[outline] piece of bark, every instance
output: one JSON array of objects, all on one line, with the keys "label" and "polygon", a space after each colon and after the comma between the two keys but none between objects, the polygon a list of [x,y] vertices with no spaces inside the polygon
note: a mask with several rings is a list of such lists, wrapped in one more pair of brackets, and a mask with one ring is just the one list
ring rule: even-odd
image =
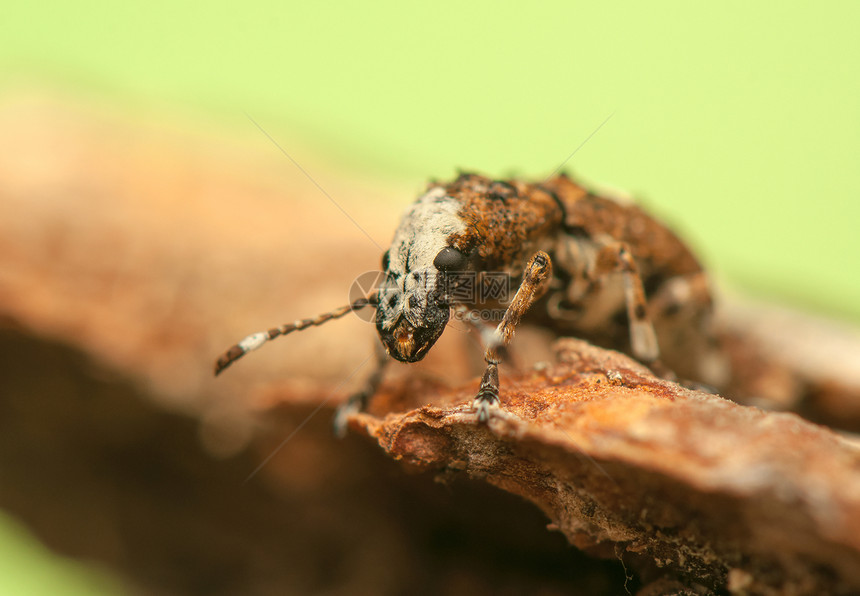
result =
[{"label": "piece of bark", "polygon": [[[340,442],[331,435],[332,408],[361,381],[361,369],[351,383],[340,383],[372,352],[373,326],[351,317],[264,350],[214,380],[211,366],[221,350],[250,331],[345,303],[351,280],[379,264],[380,251],[254,128],[248,141],[225,140],[178,131],[160,123],[132,124],[108,107],[76,109],[47,100],[6,100],[0,107],[0,305],[0,503],[58,552],[107,565],[127,579],[137,594],[282,594],[479,593],[614,594],[637,585],[616,561],[603,562],[576,552],[560,535],[545,532],[543,514],[524,502],[480,483],[464,482],[445,488],[427,475],[405,475],[373,445],[352,436]],[[319,183],[378,241],[386,243],[403,205],[383,202],[393,193],[354,179],[348,186],[305,164]],[[449,379],[468,378],[454,328],[432,359]],[[246,483],[251,473],[300,427],[299,432]]]},{"label": "piece of bark", "polygon": [[312,417],[271,462],[246,482],[250,473],[316,409],[307,394],[278,392],[287,401],[269,412],[251,447],[229,458],[213,458],[201,444],[199,420],[166,411],[131,380],[103,368],[78,350],[0,326],[0,504],[21,518],[48,545],[62,553],[98,563],[122,574],[134,594],[278,595],[326,592],[333,595],[525,593],[540,589],[542,594],[618,594],[626,583],[634,590],[639,583],[626,579],[619,561],[597,561],[570,548],[561,534],[545,532],[545,517],[528,503],[478,482],[461,480],[444,486],[427,474],[405,474],[374,445],[356,435],[336,441],[330,433],[331,407]]},{"label": "piece of bark", "polygon": [[[546,534],[536,508],[531,517],[500,492],[458,490],[443,504],[426,474],[415,484],[374,447],[352,438],[341,444],[328,435],[331,408],[360,385],[376,331],[367,323],[351,317],[274,343],[213,380],[212,363],[221,350],[248,333],[344,304],[351,280],[377,265],[381,252],[263,137],[235,142],[134,124],[107,110],[76,111],[45,101],[6,101],[0,112],[0,318],[16,330],[3,345],[3,434],[0,505],[18,514],[59,550],[107,562],[153,592],[166,593],[401,592],[423,582],[429,592],[491,593],[510,585],[521,591],[620,593],[626,584],[617,557],[635,566],[650,593],[676,585],[761,592],[778,588],[799,593],[858,585],[848,565],[858,548],[838,525],[857,497],[851,447],[836,435],[788,415],[764,413],[657,381],[624,359],[580,345],[562,352],[575,360],[522,376],[503,367],[503,403],[521,419],[478,428],[463,408],[476,389],[481,354],[472,337],[453,324],[420,366],[395,366],[368,414],[353,421],[397,456],[444,479],[474,475],[535,502],[575,544],[609,561],[578,558],[557,534]],[[400,213],[421,186],[395,192],[313,171],[314,177],[381,246],[387,244]],[[831,424],[846,428],[854,407],[842,373],[829,371],[815,380],[827,393]],[[748,382],[768,389],[778,385],[790,358],[749,359],[743,342],[736,360],[747,365]],[[550,359],[546,333],[519,329],[511,351],[523,362]],[[601,359],[621,366],[622,384],[607,387]],[[301,430],[242,489],[242,481],[300,426]],[[468,546],[447,551],[431,538],[441,532]],[[578,562],[601,571],[595,575],[571,574]]]},{"label": "piece of bark", "polygon": [[[860,453],[856,446],[830,431],[789,414],[774,413],[734,404],[717,396],[691,391],[654,377],[646,368],[621,354],[604,351],[577,340],[559,341],[559,363],[526,376],[503,379],[504,411],[486,427],[476,424],[469,401],[478,388],[474,384],[456,391],[413,390],[394,397],[386,391],[380,398],[388,413],[376,408],[356,418],[357,427],[376,439],[389,455],[419,468],[463,472],[526,498],[540,507],[574,545],[606,555],[625,550],[639,555],[639,559],[713,587],[760,593],[849,593],[860,588]],[[415,408],[417,398],[434,404]]]}]

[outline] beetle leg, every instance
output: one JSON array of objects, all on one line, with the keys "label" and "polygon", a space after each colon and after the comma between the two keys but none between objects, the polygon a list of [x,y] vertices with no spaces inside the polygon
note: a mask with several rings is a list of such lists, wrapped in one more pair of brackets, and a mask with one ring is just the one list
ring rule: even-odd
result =
[{"label": "beetle leg", "polygon": [[677,316],[690,317],[702,312],[710,312],[713,307],[712,299],[706,276],[702,271],[692,274],[675,277],[666,281],[654,294],[649,301],[653,312],[659,317],[673,317]]},{"label": "beetle leg", "polygon": [[485,352],[485,359],[487,366],[483,375],[480,388],[474,400],[474,406],[479,422],[486,422],[489,418],[489,409],[499,403],[499,386],[498,365],[500,360],[499,353],[500,349],[508,345],[513,337],[517,324],[529,308],[543,293],[547,288],[547,280],[551,279],[552,265],[549,257],[544,251],[539,251],[529,261],[525,269],[522,281],[512,301],[505,312],[502,320],[488,339]]},{"label": "beetle leg", "polygon": [[730,362],[715,332],[712,321],[713,303],[706,276],[702,271],[688,275],[675,277],[665,282],[649,300],[650,311],[659,321],[670,322],[669,332],[658,325],[658,332],[663,353],[683,351],[684,358],[676,356],[673,360],[680,361],[677,372],[684,377],[693,378],[719,391],[725,390],[732,377]]},{"label": "beetle leg", "polygon": [[353,394],[337,408],[333,421],[334,434],[341,439],[346,435],[347,420],[350,415],[364,410],[370,397],[374,395],[380,386],[386,365],[391,361],[381,342],[376,342],[375,346],[376,366],[361,390]]},{"label": "beetle leg", "polygon": [[630,330],[631,348],[634,356],[639,360],[645,363],[654,362],[659,356],[659,348],[653,323],[648,313],[645,294],[639,269],[628,248],[624,243],[611,243],[603,246],[597,254],[595,273],[597,278],[619,271],[623,277],[625,298]]}]

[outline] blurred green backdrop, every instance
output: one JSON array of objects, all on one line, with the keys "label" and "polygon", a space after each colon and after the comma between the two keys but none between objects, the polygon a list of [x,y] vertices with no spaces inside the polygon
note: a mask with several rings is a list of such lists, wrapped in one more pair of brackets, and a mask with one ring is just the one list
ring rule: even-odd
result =
[{"label": "blurred green backdrop", "polygon": [[183,117],[223,127],[253,128],[244,114],[252,115],[300,161],[323,155],[336,168],[411,181],[416,188],[428,177],[449,177],[459,167],[497,174],[547,175],[612,114],[608,121],[570,161],[571,170],[587,179],[632,191],[691,240],[709,265],[735,286],[860,320],[860,277],[857,273],[860,214],[860,2],[719,3],[661,2],[547,2],[541,3],[457,2],[287,3],[270,0],[248,0],[236,4],[153,1],[145,3],[83,1],[6,4],[0,27],[0,92],[36,87],[96,95],[134,111]]},{"label": "blurred green backdrop", "polygon": [[860,4],[853,2],[782,3],[594,2],[501,3],[440,1],[415,5],[396,2],[350,3],[288,3],[265,0],[206,4],[157,0],[145,4],[90,1],[10,4],[0,24],[4,91],[33,82],[94,91],[139,110],[166,110],[246,128],[253,126],[243,114],[252,115],[288,148],[312,147],[340,167],[420,181],[432,176],[449,177],[458,166],[500,176],[513,172],[538,176],[552,171],[611,113],[612,118],[570,162],[574,173],[639,194],[664,218],[678,223],[711,265],[742,285],[860,318],[860,276],[856,275],[860,211]]}]

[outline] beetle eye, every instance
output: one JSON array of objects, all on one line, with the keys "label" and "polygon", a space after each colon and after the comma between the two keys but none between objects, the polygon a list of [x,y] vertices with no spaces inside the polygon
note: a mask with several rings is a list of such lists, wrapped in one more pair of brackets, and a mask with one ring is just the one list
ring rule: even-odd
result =
[{"label": "beetle eye", "polygon": [[388,270],[390,260],[389,259],[389,251],[385,251],[385,252],[382,256],[381,264],[383,272]]},{"label": "beetle eye", "polygon": [[461,270],[465,268],[468,261],[468,257],[458,250],[452,247],[446,247],[439,252],[435,258],[433,263],[435,267],[441,271],[446,271]]}]

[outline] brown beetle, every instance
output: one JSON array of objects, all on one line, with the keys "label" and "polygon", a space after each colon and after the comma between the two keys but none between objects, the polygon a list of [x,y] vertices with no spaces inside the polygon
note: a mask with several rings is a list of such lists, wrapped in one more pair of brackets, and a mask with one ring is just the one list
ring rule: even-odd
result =
[{"label": "brown beetle", "polygon": [[421,360],[443,332],[453,312],[478,325],[487,320],[499,321],[484,337],[486,368],[474,403],[478,421],[486,421],[499,401],[499,352],[511,341],[518,323],[528,313],[529,321],[549,328],[559,335],[574,335],[628,353],[639,360],[687,379],[719,388],[729,383],[729,367],[711,332],[712,301],[705,273],[688,248],[667,228],[638,207],[592,194],[564,174],[539,183],[493,180],[476,174],[463,174],[449,184],[433,183],[406,211],[382,260],[383,278],[374,291],[337,310],[248,336],[217,359],[216,375],[247,352],[276,337],[321,324],[367,306],[376,307],[375,323],[384,351],[366,390],[352,397],[340,410],[335,425],[342,433],[347,413],[362,409],[382,378],[382,369],[389,356],[404,363]]}]

